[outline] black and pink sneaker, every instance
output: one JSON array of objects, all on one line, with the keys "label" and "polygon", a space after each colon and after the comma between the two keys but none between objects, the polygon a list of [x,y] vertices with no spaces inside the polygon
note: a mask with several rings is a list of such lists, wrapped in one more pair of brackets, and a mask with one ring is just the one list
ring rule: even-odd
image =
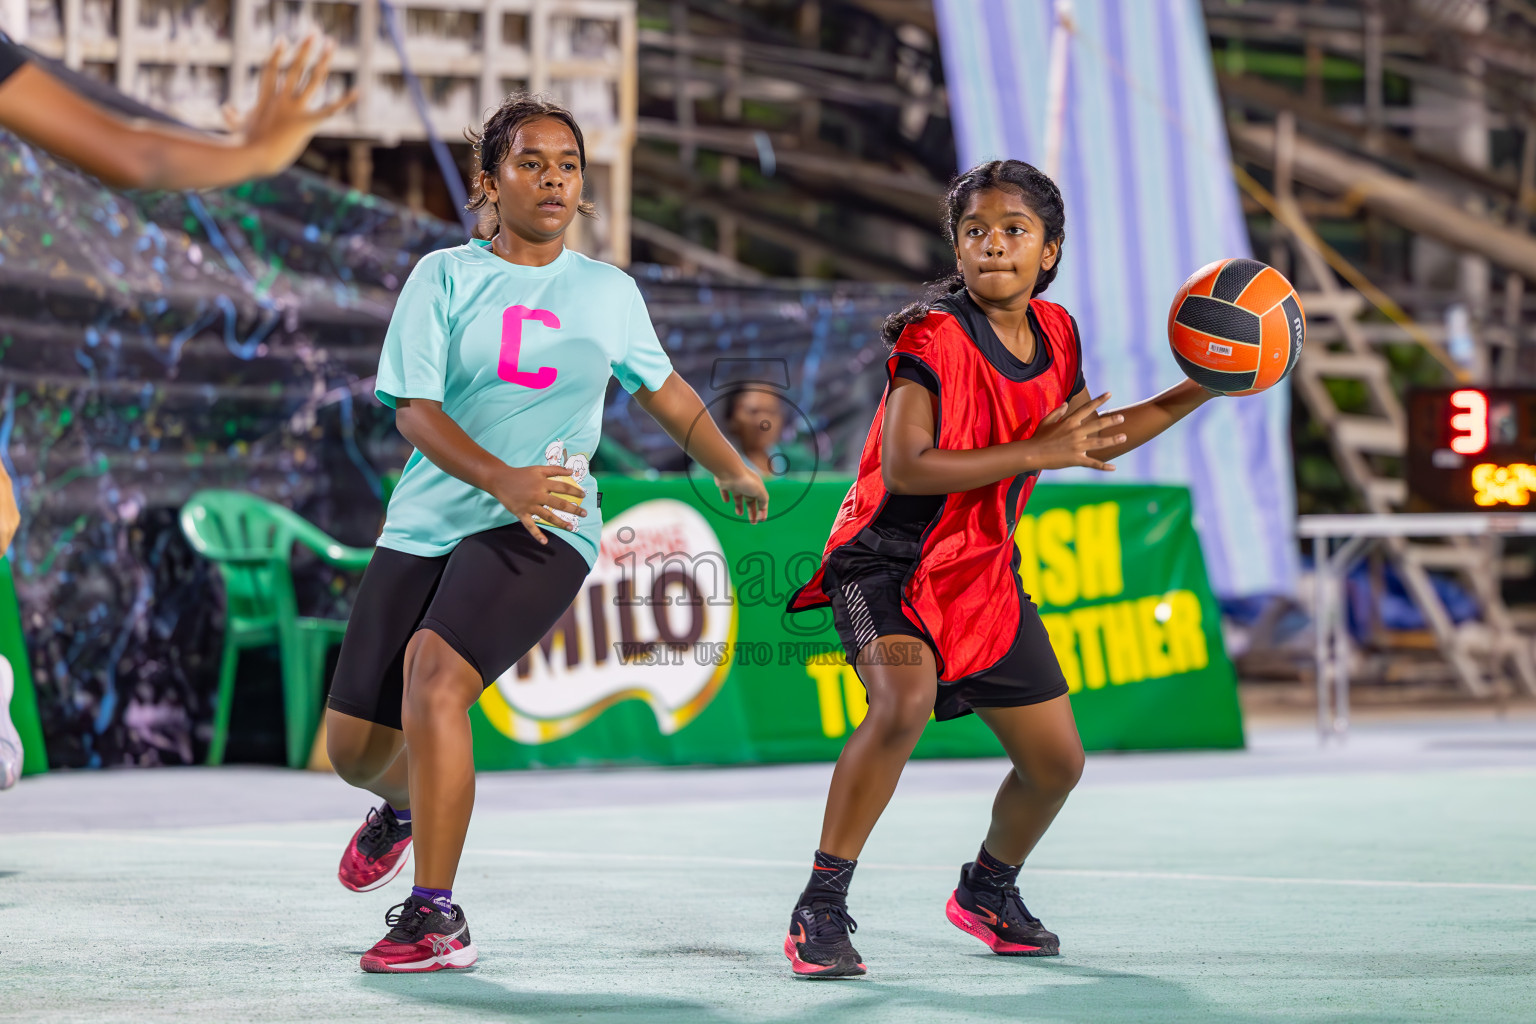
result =
[{"label": "black and pink sneaker", "polygon": [[803,898],[793,912],[783,948],[795,974],[804,977],[831,979],[864,975],[867,969],[850,939],[850,934],[858,929],[842,900],[823,897]]},{"label": "black and pink sneaker", "polygon": [[462,908],[454,904],[451,917],[432,902],[412,895],[403,903],[391,908],[385,919],[391,930],[361,958],[360,965],[363,971],[370,973],[414,973],[467,968],[477,963],[477,955]]},{"label": "black and pink sneaker", "polygon": [[338,878],[345,887],[358,892],[370,891],[386,884],[398,875],[407,862],[412,840],[411,823],[399,821],[389,804],[377,809],[370,809],[363,825],[357,829],[342,856],[338,870]]},{"label": "black and pink sneaker", "polygon": [[1012,885],[996,889],[969,885],[969,863],[962,868],[959,884],[948,901],[945,914],[955,926],[983,941],[999,956],[1059,956],[1059,937],[1044,928],[1042,922],[1031,915],[1021,898],[1018,888]]}]

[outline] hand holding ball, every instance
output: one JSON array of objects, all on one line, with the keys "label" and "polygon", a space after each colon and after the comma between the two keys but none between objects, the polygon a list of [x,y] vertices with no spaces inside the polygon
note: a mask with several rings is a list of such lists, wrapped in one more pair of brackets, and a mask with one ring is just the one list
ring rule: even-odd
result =
[{"label": "hand holding ball", "polygon": [[1176,295],[1169,313],[1169,339],[1176,361],[1187,376],[1210,391],[1232,396],[1256,394],[1279,382],[1294,369],[1305,339],[1305,316],[1298,295],[1288,280],[1276,270],[1253,259],[1226,259],[1206,265],[1189,278]]}]

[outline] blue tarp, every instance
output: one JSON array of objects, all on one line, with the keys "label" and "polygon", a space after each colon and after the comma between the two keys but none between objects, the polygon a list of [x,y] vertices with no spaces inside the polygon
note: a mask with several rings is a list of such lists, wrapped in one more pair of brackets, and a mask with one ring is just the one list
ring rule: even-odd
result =
[{"label": "blue tarp", "polygon": [[[1090,389],[1114,393],[1113,404],[1140,400],[1182,379],[1165,340],[1168,307],[1178,287],[1194,271],[1215,259],[1252,255],[1233,179],[1202,16],[1197,0],[1075,0],[1059,174],[1068,212],[1062,270],[1047,296],[1075,313],[1084,335],[1085,369]],[[1295,500],[1288,431],[1289,391],[1284,384],[1261,396],[1214,401],[1159,440],[1118,460],[1117,479],[1186,483],[1193,489],[1200,534],[1214,587],[1222,597],[1293,592],[1297,571],[1296,547],[1292,540]],[[1048,65],[1054,6],[1051,0],[935,0],[946,76],[962,165],[1008,156],[1042,164],[1046,130]]]}]

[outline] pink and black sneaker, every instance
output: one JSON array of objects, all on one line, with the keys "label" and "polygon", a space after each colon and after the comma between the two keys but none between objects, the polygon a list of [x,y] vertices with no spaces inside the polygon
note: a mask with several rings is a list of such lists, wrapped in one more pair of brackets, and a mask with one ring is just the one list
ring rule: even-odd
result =
[{"label": "pink and black sneaker", "polygon": [[452,905],[452,915],[445,914],[436,904],[413,895],[404,902],[391,908],[385,919],[391,930],[361,958],[360,965],[363,971],[370,973],[413,973],[468,968],[477,962],[477,951],[471,939],[465,915],[458,905]]},{"label": "pink and black sneaker", "polygon": [[342,856],[338,870],[338,878],[344,886],[354,891],[365,892],[383,886],[398,875],[407,862],[412,840],[411,823],[400,821],[387,803],[377,809],[370,809],[364,823],[354,834]]},{"label": "pink and black sneaker", "polygon": [[1031,915],[1021,898],[1018,888],[1012,885],[995,888],[971,884],[969,873],[971,864],[962,867],[960,882],[947,903],[946,915],[955,926],[983,941],[999,956],[1059,956],[1059,937],[1045,929],[1041,921]]},{"label": "pink and black sneaker", "polygon": [[832,979],[865,975],[866,967],[850,939],[850,934],[858,929],[848,912],[845,903],[840,899],[823,896],[804,896],[793,912],[783,948],[795,974],[803,977]]}]

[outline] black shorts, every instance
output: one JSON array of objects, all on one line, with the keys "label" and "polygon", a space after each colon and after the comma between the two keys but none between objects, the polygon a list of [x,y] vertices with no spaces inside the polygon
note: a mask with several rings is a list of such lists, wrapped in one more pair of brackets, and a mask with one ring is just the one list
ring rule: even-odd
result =
[{"label": "black shorts", "polygon": [[584,557],[554,529],[543,530],[550,544],[541,546],[519,522],[466,537],[447,556],[423,557],[378,547],[366,571],[344,637],[328,700],[330,709],[392,728],[401,729],[404,654],[411,637],[422,628],[436,633],[481,675],[483,684],[489,686],[536,644],[567,610],[590,572]]},{"label": "black shorts", "polygon": [[[826,564],[824,590],[831,600],[834,624],[849,662],[857,668],[857,655],[876,637],[901,635],[919,638],[932,647],[936,646],[926,632],[906,614],[902,602],[902,588],[915,563],[916,548],[906,552],[901,545],[881,545],[895,550],[876,551],[868,544],[881,542],[879,538],[864,536],[833,553]],[[976,708],[1028,706],[1067,694],[1066,681],[1035,605],[1025,597],[1021,600],[1019,630],[1007,655],[989,669],[953,682],[940,681],[934,707],[935,719],[942,721],[964,716]]]}]

